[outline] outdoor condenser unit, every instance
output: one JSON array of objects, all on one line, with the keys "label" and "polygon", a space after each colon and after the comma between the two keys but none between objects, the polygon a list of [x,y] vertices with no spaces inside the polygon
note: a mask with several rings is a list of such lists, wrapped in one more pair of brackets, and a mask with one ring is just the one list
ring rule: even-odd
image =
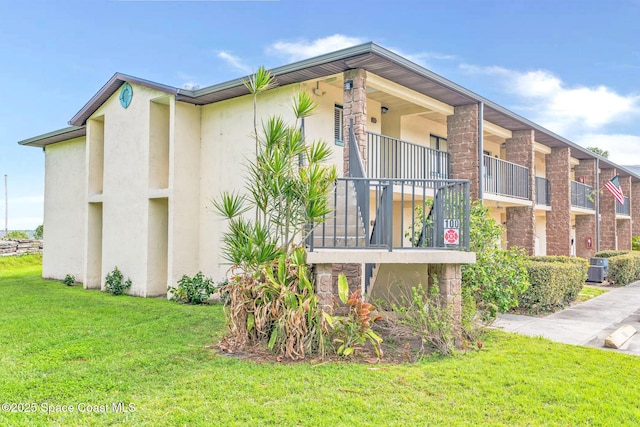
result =
[{"label": "outdoor condenser unit", "polygon": [[600,283],[604,281],[605,277],[605,268],[602,266],[595,265],[591,265],[588,270],[588,274],[587,281],[590,282],[596,282]]}]

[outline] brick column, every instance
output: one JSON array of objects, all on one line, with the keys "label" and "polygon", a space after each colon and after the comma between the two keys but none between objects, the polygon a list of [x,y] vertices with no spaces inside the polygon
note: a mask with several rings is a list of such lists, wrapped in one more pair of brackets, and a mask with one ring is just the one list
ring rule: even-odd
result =
[{"label": "brick column", "polygon": [[[577,215],[575,223],[576,227],[576,256],[588,259],[595,256],[596,252],[596,218],[595,214],[591,215]],[[596,159],[583,159],[574,169],[576,181],[583,177],[584,184],[595,187],[596,169]],[[591,238],[591,248],[587,248],[587,239]],[[593,195],[595,202],[595,192]]]},{"label": "brick column", "polygon": [[461,328],[462,318],[462,299],[461,295],[462,291],[462,276],[460,264],[429,264],[428,269],[430,285],[432,284],[433,278],[437,277],[440,296],[442,305],[450,309],[454,326],[455,344],[458,348],[461,344],[462,332]]},{"label": "brick column", "polygon": [[323,310],[329,313],[332,313],[334,304],[332,290],[332,264],[314,264],[315,290],[319,299],[319,303]]},{"label": "brick column", "polygon": [[345,143],[343,151],[344,171],[344,176],[348,176],[349,166],[349,153],[348,146],[353,142],[349,140],[349,131],[350,121],[353,120],[355,136],[358,144],[365,169],[367,165],[367,157],[366,146],[367,142],[366,133],[367,112],[366,105],[366,71],[361,69],[353,69],[344,72],[344,81],[352,80],[353,84],[352,89],[343,92],[343,132]]},{"label": "brick column", "polygon": [[450,177],[453,179],[466,179],[470,181],[470,195],[471,199],[478,199],[478,166],[479,168],[478,145],[479,136],[478,129],[478,104],[455,106],[453,115],[447,117],[447,145],[450,161]]},{"label": "brick column", "polygon": [[[631,250],[632,228],[631,220],[626,218],[622,219],[617,219],[616,223],[617,233],[617,246],[618,250]],[[619,177],[619,180],[622,191],[625,196],[630,197],[631,193],[631,175],[626,177]]]},{"label": "brick column", "polygon": [[[613,195],[607,190],[603,188],[600,194],[600,250],[616,250],[617,247],[616,242],[617,229],[616,212],[616,201]],[[609,169],[601,169],[600,174],[600,185],[604,187],[604,184],[616,175],[616,171],[613,167]]]},{"label": "brick column", "polygon": [[640,236],[640,181],[632,181],[631,187],[631,191],[629,195],[631,204],[632,230],[632,236]]},{"label": "brick column", "polygon": [[[517,246],[525,249],[528,255],[534,255],[535,251],[535,211],[533,206],[520,206],[518,207],[506,207],[506,213],[507,221],[506,225],[507,233],[507,241],[508,247]],[[522,130],[520,131],[514,131],[511,138],[505,140],[506,146],[506,160],[513,163],[529,168],[529,200],[535,200],[534,139],[534,130]]]},{"label": "brick column", "polygon": [[553,148],[551,153],[546,156],[546,174],[549,181],[551,210],[546,213],[546,225],[547,255],[570,255],[571,215],[570,190],[570,151],[569,147],[562,147],[558,148]]}]

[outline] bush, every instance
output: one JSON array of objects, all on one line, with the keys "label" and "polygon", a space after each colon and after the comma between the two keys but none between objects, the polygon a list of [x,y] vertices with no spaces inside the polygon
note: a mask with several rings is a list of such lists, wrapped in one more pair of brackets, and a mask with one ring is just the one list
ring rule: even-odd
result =
[{"label": "bush", "polygon": [[640,253],[634,252],[627,252],[620,255],[609,257],[608,275],[608,279],[616,284],[622,285],[626,285],[636,280],[640,279]]},{"label": "bush", "polygon": [[527,263],[527,269],[529,276],[530,286],[520,299],[521,306],[532,312],[553,311],[564,306],[577,298],[587,278],[588,264],[586,260],[581,258],[557,257],[531,257]]},{"label": "bush", "polygon": [[74,275],[67,274],[63,280],[62,279],[62,283],[68,286],[72,286],[76,281],[76,279]]},{"label": "bush", "polygon": [[128,277],[125,282],[123,274],[120,271],[117,266],[116,266],[112,272],[107,274],[105,278],[105,291],[114,295],[119,295],[123,294],[125,290],[130,288],[132,284],[131,280]]},{"label": "bush", "polygon": [[515,247],[503,251],[499,245],[502,234],[502,227],[490,216],[488,207],[483,206],[481,202],[474,202],[471,207],[470,218],[470,231],[471,251],[476,252],[476,263],[464,265],[462,269],[462,277],[463,299],[471,296],[475,299],[477,308],[481,313],[481,317],[485,320],[490,320],[496,316],[497,312],[504,312],[518,305],[519,296],[527,289],[529,283],[526,265],[526,256],[523,249]]},{"label": "bush", "polygon": [[168,290],[172,295],[170,300],[191,304],[203,304],[207,302],[215,291],[216,287],[212,279],[205,277],[202,272],[198,272],[195,276],[191,277],[184,275],[182,277],[178,282],[178,286],[176,288],[169,286]]},{"label": "bush", "polygon": [[640,236],[636,236],[632,238],[632,250],[635,251],[640,251]]},{"label": "bush", "polygon": [[601,258],[609,258],[629,253],[629,251],[617,250],[610,250],[606,251],[601,251],[597,253],[596,252],[596,257]]},{"label": "bush", "polygon": [[6,239],[21,240],[28,240],[29,238],[28,234],[24,231],[20,231],[14,230],[9,232],[8,232],[6,236],[5,237]]}]

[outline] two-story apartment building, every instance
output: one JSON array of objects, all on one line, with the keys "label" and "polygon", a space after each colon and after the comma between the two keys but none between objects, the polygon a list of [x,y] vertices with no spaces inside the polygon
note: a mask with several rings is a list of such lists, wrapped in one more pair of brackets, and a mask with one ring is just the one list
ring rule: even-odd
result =
[{"label": "two-story apartment building", "polygon": [[[322,139],[333,144],[333,160],[342,176],[356,177],[342,192],[355,191],[358,216],[355,232],[345,223],[318,228],[309,242],[312,248],[368,247],[383,244],[391,248],[410,247],[428,240],[407,231],[415,220],[416,201],[438,198],[442,187],[438,180],[469,180],[466,198],[481,199],[498,221],[506,226],[506,242],[525,248],[529,254],[593,256],[598,249],[631,249],[631,236],[640,235],[640,179],[638,175],[378,45],[369,43],[273,69],[279,86],[260,95],[259,116],[277,113],[287,117],[291,94],[299,89],[310,92],[318,104],[317,113],[305,121],[305,133],[309,139]],[[45,233],[43,277],[61,278],[70,273],[82,279],[86,288],[101,288],[105,274],[117,266],[135,283],[131,293],[142,296],[161,295],[183,275],[199,272],[221,279],[228,267],[220,256],[220,243],[225,224],[210,210],[210,200],[224,190],[243,189],[245,156],[253,152],[253,100],[240,79],[196,90],[179,89],[116,73],[70,121],[70,127],[25,140],[19,144],[45,148]],[[596,191],[617,174],[626,198],[620,205],[608,191]],[[366,190],[358,190],[358,179],[368,180]],[[385,199],[393,208],[380,209]],[[379,233],[383,223],[389,232]]]}]

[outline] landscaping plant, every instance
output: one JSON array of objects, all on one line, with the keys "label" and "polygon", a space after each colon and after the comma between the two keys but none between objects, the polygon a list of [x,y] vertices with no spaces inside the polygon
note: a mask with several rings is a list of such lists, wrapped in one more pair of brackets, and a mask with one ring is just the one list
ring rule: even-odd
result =
[{"label": "landscaping plant", "polygon": [[526,265],[526,256],[523,249],[515,247],[505,250],[501,249],[503,227],[489,216],[489,208],[484,206],[480,200],[472,203],[470,211],[470,250],[476,253],[476,263],[462,266],[462,278],[463,300],[467,297],[473,297],[484,320],[492,320],[498,312],[504,312],[518,305],[518,299],[530,285]]},{"label": "landscaping plant", "polygon": [[228,284],[220,288],[221,296],[225,302],[229,332],[223,345],[231,351],[250,345],[260,344],[280,355],[296,360],[312,353],[324,354],[324,336],[326,329],[306,264],[306,251],[301,245],[309,232],[309,224],[322,222],[332,210],[329,200],[337,176],[335,167],[326,165],[332,152],[324,141],[306,142],[302,125],[305,118],[312,114],[316,106],[308,93],[300,92],[293,97],[292,110],[296,122],[289,124],[281,116],[272,116],[262,122],[262,127],[258,130],[256,112],[258,94],[276,85],[270,73],[261,67],[245,84],[254,97],[254,134],[256,145],[255,157],[247,166],[249,172],[244,193],[226,192],[212,201],[215,211],[228,221],[228,230],[223,234],[222,249],[223,257],[232,264]]},{"label": "landscaping plant", "polygon": [[75,276],[69,274],[68,273],[62,281],[62,283],[63,283],[68,286],[72,286],[76,281],[76,280]]},{"label": "landscaping plant", "polygon": [[332,341],[338,355],[346,357],[355,355],[357,350],[363,349],[363,344],[370,343],[379,359],[383,356],[380,346],[382,339],[376,332],[371,329],[373,323],[383,318],[376,313],[375,308],[372,304],[364,302],[359,289],[348,296],[349,288],[347,279],[344,274],[340,274],[338,279],[339,295],[340,301],[348,306],[348,312],[346,316],[332,316],[328,313],[324,313],[324,317],[332,330],[331,335]]},{"label": "landscaping plant", "polygon": [[105,278],[105,291],[113,295],[121,295],[128,289],[132,286],[132,282],[129,278],[125,281],[122,273],[116,265],[113,271],[107,274]]},{"label": "landscaping plant", "polygon": [[191,304],[203,304],[209,301],[211,295],[215,292],[216,288],[215,284],[213,280],[204,276],[202,272],[198,272],[195,276],[191,277],[184,275],[182,277],[178,282],[178,287],[173,287],[169,286],[168,290],[171,294],[171,300]]}]

